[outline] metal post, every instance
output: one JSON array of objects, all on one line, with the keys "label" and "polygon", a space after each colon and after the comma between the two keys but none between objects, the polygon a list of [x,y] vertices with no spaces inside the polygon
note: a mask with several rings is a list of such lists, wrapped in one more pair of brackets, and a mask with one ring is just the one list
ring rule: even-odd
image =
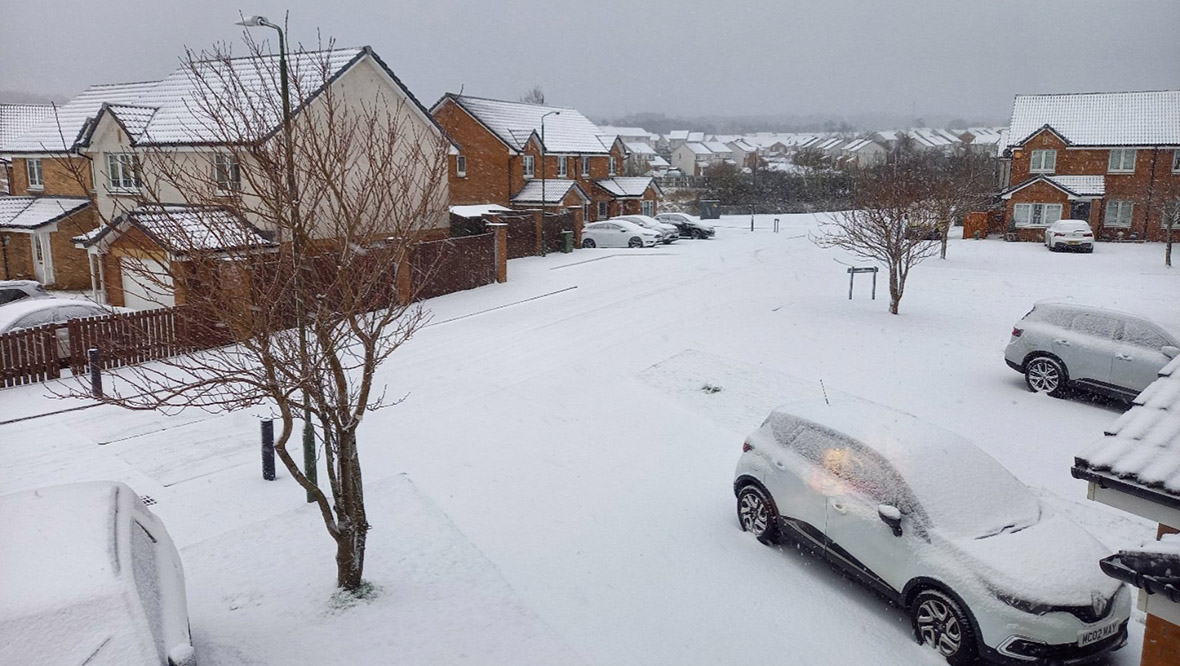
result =
[{"label": "metal post", "polygon": [[104,394],[103,390],[99,352],[99,348],[89,348],[87,353],[88,355],[88,366],[90,377],[92,395],[96,398],[102,398]]},{"label": "metal post", "polygon": [[872,296],[871,300],[875,300],[875,295],[877,279],[877,270],[875,266],[872,272]]},{"label": "metal post", "polygon": [[849,287],[849,300],[852,300],[853,296],[853,287],[855,272],[851,269],[849,269],[848,272],[850,280]]},{"label": "metal post", "polygon": [[774,222],[774,233],[779,233],[780,218],[775,217]]},{"label": "metal post", "polygon": [[753,204],[751,206],[751,218],[750,231],[753,232],[755,228],[755,222],[754,220],[755,208]]},{"label": "metal post", "polygon": [[541,256],[546,256],[545,217],[547,213],[546,178],[546,167],[545,163],[546,159],[545,132],[545,118],[551,115],[560,115],[560,111],[551,111],[541,115],[540,121],[541,158],[542,204],[541,249]]},{"label": "metal post", "polygon": [[275,473],[274,446],[274,435],[273,420],[269,419],[261,420],[262,467],[262,473],[264,480],[273,481],[276,477]]}]

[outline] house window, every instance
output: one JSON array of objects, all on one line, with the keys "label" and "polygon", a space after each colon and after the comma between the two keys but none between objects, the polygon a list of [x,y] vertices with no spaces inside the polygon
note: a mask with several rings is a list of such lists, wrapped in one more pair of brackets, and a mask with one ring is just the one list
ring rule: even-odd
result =
[{"label": "house window", "polygon": [[528,179],[534,177],[534,156],[530,155],[524,155],[522,161],[524,178]]},{"label": "house window", "polygon": [[122,191],[137,190],[140,185],[136,160],[133,154],[107,154],[108,183],[111,190]]},{"label": "house window", "polygon": [[467,170],[467,163],[465,155],[458,155],[456,158],[456,172],[458,177],[465,177]]},{"label": "house window", "polygon": [[641,206],[642,210],[642,214],[648,216],[654,216],[654,201],[650,200],[643,200]]},{"label": "house window", "polygon": [[1055,173],[1056,150],[1032,150],[1030,161],[1030,172],[1035,173]]},{"label": "house window", "polygon": [[227,193],[241,191],[241,179],[240,164],[232,155],[224,154],[216,154],[213,158],[213,169],[214,181],[219,193]]},{"label": "house window", "polygon": [[613,156],[609,156],[609,175],[612,176],[616,175],[617,170],[616,167],[616,158]]},{"label": "house window", "polygon": [[1135,168],[1136,149],[1112,149],[1110,152],[1108,166],[1108,172],[1113,173],[1133,173]]},{"label": "house window", "polygon": [[1105,213],[1104,224],[1105,227],[1114,227],[1125,228],[1130,227],[1131,223],[1133,207],[1133,202],[1124,200],[1113,200],[1107,202]]},{"label": "house window", "polygon": [[1180,149],[1178,149],[1173,152],[1172,171],[1175,173],[1180,173]]},{"label": "house window", "polygon": [[1013,218],[1016,227],[1045,227],[1060,219],[1062,214],[1062,204],[1030,203],[1019,203],[1014,206]]},{"label": "house window", "polygon": [[43,188],[42,160],[38,158],[31,158],[26,161],[28,180],[28,185],[29,189],[38,189]]},{"label": "house window", "polygon": [[600,201],[597,203],[598,213],[598,219],[604,219],[608,217],[608,201]]},{"label": "house window", "polygon": [[581,175],[584,177],[590,177],[590,158],[587,156],[581,156]]},{"label": "house window", "polygon": [[567,169],[568,161],[563,157],[559,157],[557,160],[557,164],[558,170],[557,177],[562,178],[567,177],[568,173],[568,167]]}]

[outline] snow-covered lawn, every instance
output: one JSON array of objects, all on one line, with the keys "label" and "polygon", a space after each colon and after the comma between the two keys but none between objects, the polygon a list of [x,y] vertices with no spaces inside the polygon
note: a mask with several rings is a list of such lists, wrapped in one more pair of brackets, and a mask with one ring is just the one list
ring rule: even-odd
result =
[{"label": "snow-covered lawn", "polygon": [[[1147,314],[1178,330],[1180,276],[1162,267],[1162,246],[1099,244],[1093,255],[1053,254],[1036,245],[954,239],[947,260],[931,259],[914,270],[899,316],[888,315],[884,273],[870,301],[867,275],[858,276],[855,300],[847,299],[846,256],[816,248],[805,236],[815,223],[811,215],[784,215],[781,234],[770,233],[773,216],[760,216],[751,234],[748,216],[722,219],[716,239],[641,250],[589,250],[512,261],[509,282],[433,300],[434,322],[394,356],[383,372],[392,396],[406,395],[405,403],[370,416],[361,431],[372,524],[366,576],[383,589],[376,600],[345,609],[333,604],[333,546],[297,486],[283,475],[273,484],[260,478],[256,414],[160,416],[101,407],[0,425],[0,492],[83,479],[119,479],[153,499],[184,557],[196,648],[205,664],[378,663],[449,664],[937,664],[940,659],[913,643],[905,614],[793,548],[766,548],[738,530],[730,482],[742,440],[776,403],[819,394],[821,385],[899,408],[977,442],[1052,505],[1078,520],[1113,550],[1151,536],[1153,526],[1085,500],[1085,485],[1068,474],[1074,455],[1118,415],[1119,405],[1031,395],[1001,356],[1013,324],[1040,298],[1065,297]],[[0,391],[0,421],[79,404],[48,399],[38,387]],[[1143,625],[1134,620],[1131,641],[1111,662],[1137,664]]]}]

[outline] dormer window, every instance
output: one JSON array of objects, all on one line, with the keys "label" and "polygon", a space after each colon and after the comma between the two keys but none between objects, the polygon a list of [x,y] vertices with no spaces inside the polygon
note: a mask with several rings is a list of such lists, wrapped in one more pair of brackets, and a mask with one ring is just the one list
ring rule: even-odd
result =
[{"label": "dormer window", "polygon": [[522,160],[523,174],[524,178],[529,179],[533,178],[535,173],[534,156],[530,155],[523,155]]},{"label": "dormer window", "polygon": [[28,189],[43,189],[44,185],[42,167],[42,160],[39,158],[31,158],[26,161],[28,180]]},{"label": "dormer window", "polygon": [[1109,156],[1108,169],[1108,173],[1133,173],[1135,169],[1136,149],[1130,148],[1111,149]]},{"label": "dormer window", "polygon": [[1047,149],[1049,150],[1032,150],[1030,160],[1030,173],[1055,173],[1056,150]]}]

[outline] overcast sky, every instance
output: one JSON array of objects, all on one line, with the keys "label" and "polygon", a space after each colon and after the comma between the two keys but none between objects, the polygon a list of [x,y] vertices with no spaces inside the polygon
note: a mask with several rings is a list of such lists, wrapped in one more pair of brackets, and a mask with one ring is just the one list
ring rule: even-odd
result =
[{"label": "overcast sky", "polygon": [[513,100],[540,84],[551,104],[576,107],[595,119],[637,112],[657,112],[675,116],[796,114],[937,116],[1006,118],[1015,92],[1180,89],[1180,0],[977,0],[969,3],[944,0],[580,0],[319,0],[311,1],[241,0],[72,0],[0,1],[0,89],[68,98],[90,84],[157,79],[174,69],[185,47],[204,48],[222,40],[242,45],[237,13],[260,14],[279,22],[290,9],[292,41],[315,44],[317,29],[343,46],[370,45],[427,106],[448,90]]}]

